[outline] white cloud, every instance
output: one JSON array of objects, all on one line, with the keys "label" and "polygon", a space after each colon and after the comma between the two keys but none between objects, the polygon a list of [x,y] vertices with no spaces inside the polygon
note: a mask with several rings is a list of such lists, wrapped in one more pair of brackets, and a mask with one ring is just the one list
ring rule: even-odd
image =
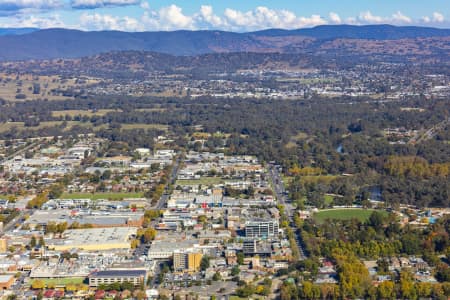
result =
[{"label": "white cloud", "polygon": [[442,23],[445,21],[445,17],[440,13],[438,12],[434,12],[431,17],[429,16],[423,16],[420,20],[421,23],[430,24],[428,23],[433,23],[437,24],[438,23]]},{"label": "white cloud", "polygon": [[71,7],[77,9],[92,9],[104,7],[125,6],[133,5],[137,5],[141,2],[138,0],[72,0],[71,3]]},{"label": "white cloud", "polygon": [[262,6],[260,6],[253,10],[244,12],[228,8],[224,12],[224,18],[225,22],[228,26],[228,29],[237,30],[257,30],[271,28],[293,29],[326,24],[328,22],[319,15],[313,15],[310,17],[298,17],[293,12],[286,10],[275,10]]},{"label": "white cloud", "polygon": [[157,18],[158,16],[159,25],[161,28],[169,30],[172,29],[194,29],[194,22],[192,17],[184,15],[181,8],[173,4],[169,6],[161,8],[158,13]]},{"label": "white cloud", "polygon": [[411,23],[412,21],[413,20],[409,17],[403,14],[399,11],[392,15],[392,22],[395,23]]},{"label": "white cloud", "polygon": [[364,11],[366,12],[361,12],[358,18],[358,20],[363,22],[364,23],[381,23],[385,22],[385,19],[379,16],[377,16],[373,15],[370,11]]},{"label": "white cloud", "polygon": [[93,30],[113,30],[130,31],[161,30],[193,29],[195,30],[193,18],[183,14],[181,9],[175,5],[161,8],[159,11],[145,11],[143,15],[139,18],[126,17],[119,17],[106,14],[92,13],[94,14],[83,13],[80,17],[80,24],[82,29]]},{"label": "white cloud", "polygon": [[426,16],[425,16],[421,18],[421,21],[424,23],[430,23],[431,21],[430,17]]},{"label": "white cloud", "polygon": [[[388,23],[393,24],[431,24],[442,26],[449,24],[441,12],[435,12],[430,16],[425,16],[420,19],[413,19],[399,11],[389,16],[378,16],[369,11],[363,11],[358,16],[342,18],[337,12],[330,12],[326,17],[316,14],[309,16],[298,15],[291,11],[283,9],[279,10],[269,8],[265,6],[258,6],[251,10],[244,11],[231,8],[227,8],[219,12],[215,12],[212,5],[201,5],[198,11],[191,14],[185,14],[180,6],[173,4],[156,9],[150,6],[150,0],[0,0],[0,17],[5,16],[12,18],[11,23],[15,23],[14,18],[20,17],[20,21],[39,24],[46,28],[53,24],[58,27],[63,25],[53,18],[45,21],[50,10],[77,10],[128,6],[133,5],[141,9],[141,15],[126,17],[116,15],[113,10],[109,10],[107,14],[97,11],[84,12],[79,15],[80,23],[74,25],[74,27],[91,30],[103,30],[146,31],[187,29],[191,30],[200,29],[215,29],[233,31],[253,31],[271,28],[292,29],[328,24],[352,24],[356,25]],[[115,8],[116,11],[121,8]]]},{"label": "white cloud", "polygon": [[45,28],[68,28],[64,22],[63,22],[58,14],[54,14],[44,17],[36,16],[34,15],[20,16],[12,18],[11,17],[4,21],[0,19],[0,27],[12,27],[19,28],[23,27],[40,28],[44,29]]},{"label": "white cloud", "polygon": [[369,11],[365,11],[360,13],[358,17],[356,19],[352,18],[347,19],[347,23],[352,24],[378,24],[382,23],[393,24],[409,24],[413,22],[413,20],[399,11],[395,12],[391,17],[385,17],[374,15]]},{"label": "white cloud", "polygon": [[63,6],[62,0],[0,0],[0,14],[5,15],[11,15],[19,13],[23,13],[24,11],[28,11],[28,12],[32,11],[37,12],[41,10],[46,10],[55,9]]},{"label": "white cloud", "polygon": [[92,14],[84,13],[80,16],[80,24],[84,29],[93,30],[110,30],[133,31],[140,31],[144,29],[138,20],[126,16],[124,17],[118,17],[105,14],[104,15],[96,13]]},{"label": "white cloud", "polygon": [[149,10],[150,8],[150,6],[148,2],[143,1],[142,3],[141,1],[140,7],[145,10]]},{"label": "white cloud", "polygon": [[200,13],[198,14],[197,19],[201,22],[203,22],[211,26],[216,28],[219,27],[226,25],[226,23],[223,19],[218,16],[214,14],[212,6],[206,5],[202,5],[200,9]]},{"label": "white cloud", "polygon": [[440,23],[444,22],[445,18],[444,18],[443,14],[442,14],[438,12],[434,12],[433,15],[433,21],[439,23]]},{"label": "white cloud", "polygon": [[339,15],[338,14],[334,12],[330,12],[329,14],[329,18],[332,23],[339,24],[341,23],[341,19]]}]

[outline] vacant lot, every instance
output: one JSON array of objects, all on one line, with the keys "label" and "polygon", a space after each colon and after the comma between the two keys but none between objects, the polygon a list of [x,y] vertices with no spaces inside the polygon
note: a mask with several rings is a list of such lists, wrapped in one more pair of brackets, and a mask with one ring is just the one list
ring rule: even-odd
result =
[{"label": "vacant lot", "polygon": [[[327,219],[349,220],[355,218],[363,222],[367,220],[375,209],[366,209],[350,208],[348,209],[335,209],[323,210],[315,213],[313,217],[317,222],[322,223]],[[379,210],[379,211],[387,215],[387,212]]]}]

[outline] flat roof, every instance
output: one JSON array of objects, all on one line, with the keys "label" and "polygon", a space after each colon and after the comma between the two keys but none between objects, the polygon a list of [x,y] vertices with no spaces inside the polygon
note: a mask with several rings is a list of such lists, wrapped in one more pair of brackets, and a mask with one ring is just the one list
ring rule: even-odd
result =
[{"label": "flat roof", "polygon": [[108,245],[115,245],[124,243],[128,244],[128,240],[129,236],[137,233],[137,228],[133,227],[112,227],[108,228],[100,228],[82,229],[78,229],[66,230],[63,235],[65,239],[61,240],[54,240],[48,245],[57,246],[70,246],[74,248],[83,248],[83,246]]},{"label": "flat roof", "polygon": [[146,276],[146,271],[144,270],[105,270],[103,271],[99,271],[94,273],[89,276],[91,277],[137,277]]},{"label": "flat roof", "polygon": [[14,275],[0,275],[0,282],[8,282],[13,276]]}]

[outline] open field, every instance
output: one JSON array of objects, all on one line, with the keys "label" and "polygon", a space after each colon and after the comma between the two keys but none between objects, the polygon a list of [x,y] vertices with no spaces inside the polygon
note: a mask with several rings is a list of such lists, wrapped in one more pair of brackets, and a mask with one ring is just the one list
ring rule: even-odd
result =
[{"label": "open field", "polygon": [[[323,210],[318,212],[313,215],[313,218],[319,223],[323,223],[327,219],[349,220],[355,218],[363,222],[367,220],[375,209],[370,209],[348,208],[349,209],[343,208],[345,209],[335,209]],[[380,212],[387,215],[387,211],[377,210]]]},{"label": "open field", "polygon": [[[163,112],[168,110],[165,108],[138,108],[140,109],[136,109],[136,111],[143,112]],[[176,110],[176,108],[171,109],[174,110]]]},{"label": "open field", "polygon": [[139,129],[155,129],[159,130],[168,131],[168,127],[167,125],[159,124],[142,124],[136,123],[138,124],[121,124],[121,128],[122,130]]},{"label": "open field", "polygon": [[70,284],[75,285],[83,284],[84,280],[84,278],[80,277],[69,277],[67,278],[61,278],[43,279],[39,279],[42,280],[48,287],[48,285],[59,286],[65,286]]},{"label": "open field", "polygon": [[202,177],[201,179],[183,180],[185,179],[178,180],[176,181],[176,185],[200,185],[198,184],[205,185],[224,184],[228,182],[233,182],[233,180],[226,180],[219,177]]},{"label": "open field", "polygon": [[[34,100],[38,99],[59,100],[72,99],[72,97],[53,95],[52,90],[65,90],[69,88],[77,89],[86,87],[87,85],[97,83],[98,80],[90,78],[85,78],[81,81],[74,78],[67,79],[63,79],[59,76],[41,76],[26,74],[16,75],[18,74],[12,74],[0,73],[0,98],[10,101]],[[38,83],[40,88],[38,92],[34,93],[33,85]],[[25,99],[17,99],[16,95],[21,94],[25,95]]]},{"label": "open field", "polygon": [[145,194],[138,192],[136,193],[65,193],[59,198],[64,199],[88,199],[97,200],[101,199],[120,200],[127,198],[143,198]]},{"label": "open field", "polygon": [[[20,131],[23,130],[27,130],[29,131],[34,130],[38,130],[47,127],[59,126],[63,124],[64,121],[45,121],[40,123],[38,126],[25,127],[23,122],[14,122],[0,123],[0,133],[8,131],[12,128],[15,128]],[[92,127],[92,124],[89,122],[71,121],[67,121],[64,130],[70,130],[73,126]],[[100,127],[95,128],[100,130]]]},{"label": "open field", "polygon": [[52,111],[52,116],[55,117],[64,117],[68,115],[72,117],[79,116],[85,116],[89,117],[96,116],[103,116],[110,112],[120,112],[120,110],[106,109],[100,109],[95,111],[87,110],[68,110],[56,111]]}]

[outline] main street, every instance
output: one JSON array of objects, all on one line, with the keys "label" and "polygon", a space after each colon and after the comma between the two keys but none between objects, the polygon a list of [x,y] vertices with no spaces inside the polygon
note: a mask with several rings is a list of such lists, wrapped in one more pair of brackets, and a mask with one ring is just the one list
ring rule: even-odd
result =
[{"label": "main street", "polygon": [[180,161],[181,159],[179,155],[178,156],[175,161],[168,181],[167,181],[163,195],[160,198],[156,206],[156,209],[162,209],[166,207],[166,204],[170,196],[169,191],[169,185],[174,184],[178,174],[179,167]]},{"label": "main street", "polygon": [[292,206],[292,201],[288,198],[284,183],[280,174],[279,166],[271,164],[268,165],[269,174],[272,180],[274,192],[275,192],[278,203],[284,206],[284,210],[289,222],[289,225],[295,234],[295,239],[300,255],[299,260],[302,260],[306,258],[304,250],[302,246],[302,243],[299,231],[296,227],[294,221],[294,217],[295,209],[293,205]]}]

